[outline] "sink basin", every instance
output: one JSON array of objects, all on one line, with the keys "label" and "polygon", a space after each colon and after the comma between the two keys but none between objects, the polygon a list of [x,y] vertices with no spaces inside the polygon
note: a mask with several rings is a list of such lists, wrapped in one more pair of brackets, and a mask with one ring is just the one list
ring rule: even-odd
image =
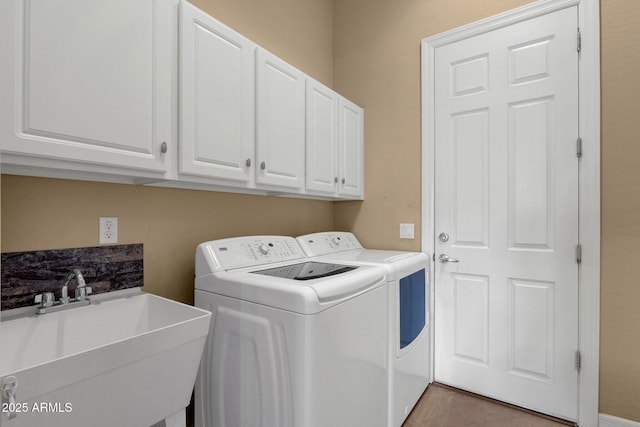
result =
[{"label": "sink basin", "polygon": [[210,321],[210,312],[138,291],[134,294],[115,298],[94,299],[90,305],[50,314],[26,316],[0,322],[0,385],[15,376],[15,417],[8,419],[8,398],[4,396],[0,424],[4,427],[33,426],[131,426],[148,427],[164,419],[173,426],[184,425],[184,409],[189,403]]}]

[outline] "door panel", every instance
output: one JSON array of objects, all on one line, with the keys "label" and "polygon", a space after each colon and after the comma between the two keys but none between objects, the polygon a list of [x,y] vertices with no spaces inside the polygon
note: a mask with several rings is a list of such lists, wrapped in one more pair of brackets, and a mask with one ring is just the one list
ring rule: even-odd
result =
[{"label": "door panel", "polygon": [[454,153],[454,166],[452,176],[454,196],[453,221],[453,234],[456,238],[455,244],[465,246],[488,247],[488,209],[489,205],[488,178],[489,167],[488,158],[488,135],[489,113],[487,109],[482,109],[453,115],[452,119],[453,127],[453,137],[452,141]]},{"label": "door panel", "polygon": [[489,302],[488,298],[489,292],[489,276],[462,274],[453,274],[451,288],[454,314],[452,319],[453,357],[464,362],[484,366],[488,365],[488,342]]},{"label": "door panel", "polygon": [[[553,369],[553,350],[555,338],[554,317],[554,303],[555,299],[553,282],[538,282],[529,280],[509,279],[509,312],[511,329],[509,333],[509,363],[508,372],[538,380],[551,381],[554,376]],[[535,342],[536,346],[530,346],[531,342]]]},{"label": "door panel", "polygon": [[509,184],[509,249],[526,249],[552,250],[554,234],[554,194],[556,188],[554,169],[554,154],[550,132],[550,122],[553,116],[553,99],[549,97],[536,100],[529,100],[509,106]]},{"label": "door panel", "polygon": [[[435,51],[435,210],[435,236],[443,232],[451,236],[443,242],[436,238],[435,293],[435,380],[570,420],[577,418],[577,372],[574,365],[578,328],[578,266],[574,257],[578,237],[578,160],[574,149],[578,133],[578,55],[576,51],[577,9],[573,7],[439,47]],[[440,262],[438,256],[447,255],[450,262]]]}]

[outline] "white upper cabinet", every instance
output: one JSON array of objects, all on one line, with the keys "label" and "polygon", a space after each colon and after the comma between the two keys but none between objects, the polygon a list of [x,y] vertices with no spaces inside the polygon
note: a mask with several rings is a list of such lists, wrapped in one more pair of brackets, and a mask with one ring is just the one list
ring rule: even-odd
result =
[{"label": "white upper cabinet", "polygon": [[362,199],[364,194],[364,112],[361,108],[313,79],[307,78],[306,105],[306,188],[308,193],[348,199]]},{"label": "white upper cabinet", "polygon": [[360,107],[344,98],[340,97],[339,103],[339,195],[343,197],[362,199],[364,198],[364,110]]},{"label": "white upper cabinet", "polygon": [[232,181],[230,185],[253,185],[255,164],[254,154],[255,138],[255,44],[190,4],[181,3],[179,56],[180,60],[179,109],[180,144],[179,149],[179,171],[181,175],[191,175],[204,178],[218,178]]},{"label": "white upper cabinet", "polygon": [[305,182],[305,75],[297,69],[263,49],[258,47],[256,57],[257,80],[256,85],[256,119],[257,123],[256,142],[256,181],[259,187],[278,187],[291,190],[303,190]]},{"label": "white upper cabinet", "polygon": [[363,193],[363,110],[184,0],[0,0],[0,141],[0,160],[3,173],[130,183],[260,194],[273,193],[336,199],[362,199]]},{"label": "white upper cabinet", "polygon": [[306,190],[310,192],[334,196],[337,192],[338,186],[338,102],[339,96],[335,92],[314,80],[308,77],[306,85]]},{"label": "white upper cabinet", "polygon": [[172,102],[171,96],[173,56],[172,35],[175,30],[175,4],[170,0],[2,0],[0,8],[0,50],[3,58],[0,70],[0,108],[0,142],[4,172],[7,166],[51,168],[85,172],[144,177],[163,177],[167,169],[166,151],[171,150]]}]

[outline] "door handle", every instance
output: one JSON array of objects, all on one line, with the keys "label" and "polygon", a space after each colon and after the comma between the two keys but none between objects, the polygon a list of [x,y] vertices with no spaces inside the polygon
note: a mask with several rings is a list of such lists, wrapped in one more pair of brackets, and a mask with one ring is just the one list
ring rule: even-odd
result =
[{"label": "door handle", "polygon": [[458,259],[454,259],[445,254],[440,254],[439,257],[440,262],[443,263],[458,263],[459,261]]}]

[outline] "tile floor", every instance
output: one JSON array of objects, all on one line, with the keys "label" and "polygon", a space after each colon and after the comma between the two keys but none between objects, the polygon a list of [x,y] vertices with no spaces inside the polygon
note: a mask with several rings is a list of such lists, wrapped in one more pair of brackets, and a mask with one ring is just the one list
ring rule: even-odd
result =
[{"label": "tile floor", "polygon": [[416,405],[402,427],[552,427],[573,426],[574,424],[551,419],[534,413],[442,385],[433,383],[428,388]]}]

